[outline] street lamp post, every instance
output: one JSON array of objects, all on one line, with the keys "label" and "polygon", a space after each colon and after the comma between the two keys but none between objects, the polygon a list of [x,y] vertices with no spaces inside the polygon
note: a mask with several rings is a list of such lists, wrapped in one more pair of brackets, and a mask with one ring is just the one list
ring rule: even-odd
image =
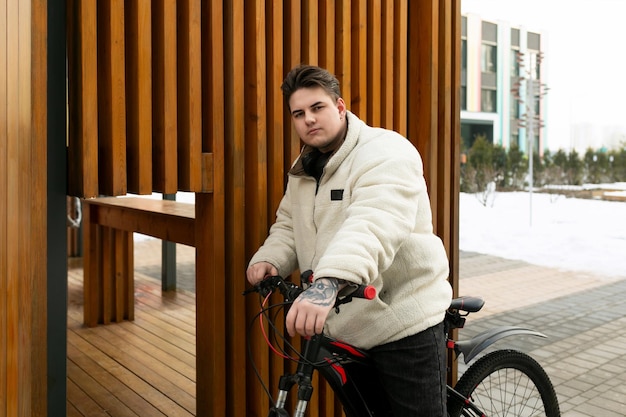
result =
[{"label": "street lamp post", "polygon": [[[539,130],[543,125],[540,115],[535,112],[536,106],[547,92],[548,89],[546,84],[540,82],[539,71],[539,67],[544,55],[540,52],[531,56],[535,60],[530,62],[528,66],[525,66],[524,53],[517,51],[516,60],[522,70],[513,86],[512,91],[513,95],[524,107],[526,112],[518,117],[518,127],[526,127],[527,147],[529,162],[528,183],[529,181],[529,220],[531,228],[532,226],[532,198],[534,183],[533,164],[535,127]],[[522,92],[524,86],[525,88],[525,94]]]}]

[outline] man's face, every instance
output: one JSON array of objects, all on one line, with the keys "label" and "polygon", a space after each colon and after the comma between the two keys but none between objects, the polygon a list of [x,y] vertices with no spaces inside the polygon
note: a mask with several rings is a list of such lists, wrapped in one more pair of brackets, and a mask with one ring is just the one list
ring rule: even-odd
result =
[{"label": "man's face", "polygon": [[334,149],[337,143],[341,141],[346,125],[346,108],[345,103],[341,97],[336,101],[320,87],[313,88],[302,88],[295,91],[291,96],[289,102],[293,124],[298,135],[305,144],[320,149],[323,153]]}]

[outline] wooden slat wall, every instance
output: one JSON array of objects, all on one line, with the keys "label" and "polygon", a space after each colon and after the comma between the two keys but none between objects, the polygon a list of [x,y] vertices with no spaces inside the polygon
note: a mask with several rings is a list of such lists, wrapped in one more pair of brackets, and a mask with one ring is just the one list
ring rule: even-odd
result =
[{"label": "wooden slat wall", "polygon": [[46,363],[46,243],[46,210],[47,102],[47,54],[47,5],[45,1],[1,0],[0,5],[0,93],[0,295],[0,417],[45,415],[47,406]]},{"label": "wooden slat wall", "polygon": [[202,164],[212,165],[213,159],[203,153],[203,122],[203,108],[202,55],[211,54],[210,43],[201,44],[202,3],[198,0],[123,1],[91,2],[68,0],[68,48],[70,88],[69,169],[69,194],[81,197],[91,197],[99,195],[149,194],[153,191],[174,193],[178,190],[201,192],[211,190],[212,178]]},{"label": "wooden slat wall", "polygon": [[[283,192],[287,169],[302,147],[286,112],[279,86],[288,70],[297,63],[317,64],[328,68],[338,76],[349,108],[372,125],[393,128],[408,137],[424,157],[425,173],[432,199],[435,229],[444,241],[451,260],[451,279],[455,288],[458,271],[458,50],[459,0],[412,1],[408,0],[229,0],[219,1],[179,0],[88,2],[68,0],[68,28],[70,91],[69,193],[83,197],[107,194],[195,191],[199,226],[207,231],[200,239],[212,248],[216,265],[199,267],[197,278],[211,282],[199,288],[214,298],[214,305],[198,305],[198,320],[211,320],[216,333],[197,342],[198,355],[215,364],[211,372],[198,374],[198,401],[198,415],[244,416],[268,407],[268,401],[249,366],[245,350],[247,320],[256,312],[256,304],[243,298],[245,264],[266,235]],[[262,343],[252,343],[253,357],[264,378],[274,383],[287,364],[271,355]],[[333,395],[321,384],[314,397],[312,416],[336,416]]]}]

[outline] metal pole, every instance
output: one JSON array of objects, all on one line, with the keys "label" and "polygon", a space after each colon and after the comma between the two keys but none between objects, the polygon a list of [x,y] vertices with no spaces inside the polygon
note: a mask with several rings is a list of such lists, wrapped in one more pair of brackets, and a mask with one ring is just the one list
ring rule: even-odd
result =
[{"label": "metal pole", "polygon": [[534,132],[533,128],[535,116],[534,115],[535,111],[534,106],[535,105],[532,72],[527,79],[527,130],[528,142],[529,164],[529,223],[532,228],[532,210],[533,180],[533,164]]},{"label": "metal pole", "polygon": [[[176,243],[174,242],[163,240],[162,243],[162,291],[166,291],[175,290],[177,285]],[[176,193],[173,194],[163,194],[161,199],[165,200],[176,201]]]}]

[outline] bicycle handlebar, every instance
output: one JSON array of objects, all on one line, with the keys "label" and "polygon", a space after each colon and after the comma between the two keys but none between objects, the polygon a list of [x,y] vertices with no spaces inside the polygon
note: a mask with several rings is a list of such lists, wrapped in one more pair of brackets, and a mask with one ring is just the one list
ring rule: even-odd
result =
[{"label": "bicycle handlebar", "polygon": [[[282,276],[268,276],[254,286],[244,291],[244,296],[255,291],[264,297],[278,289],[287,303],[292,303],[304,290],[302,287],[284,279]],[[360,298],[370,300],[376,297],[376,289],[370,285],[348,284],[348,291],[342,290],[339,294],[335,303],[335,308],[342,304],[348,303],[354,298]],[[300,275],[303,283],[312,283],[312,271],[306,271]]]}]

